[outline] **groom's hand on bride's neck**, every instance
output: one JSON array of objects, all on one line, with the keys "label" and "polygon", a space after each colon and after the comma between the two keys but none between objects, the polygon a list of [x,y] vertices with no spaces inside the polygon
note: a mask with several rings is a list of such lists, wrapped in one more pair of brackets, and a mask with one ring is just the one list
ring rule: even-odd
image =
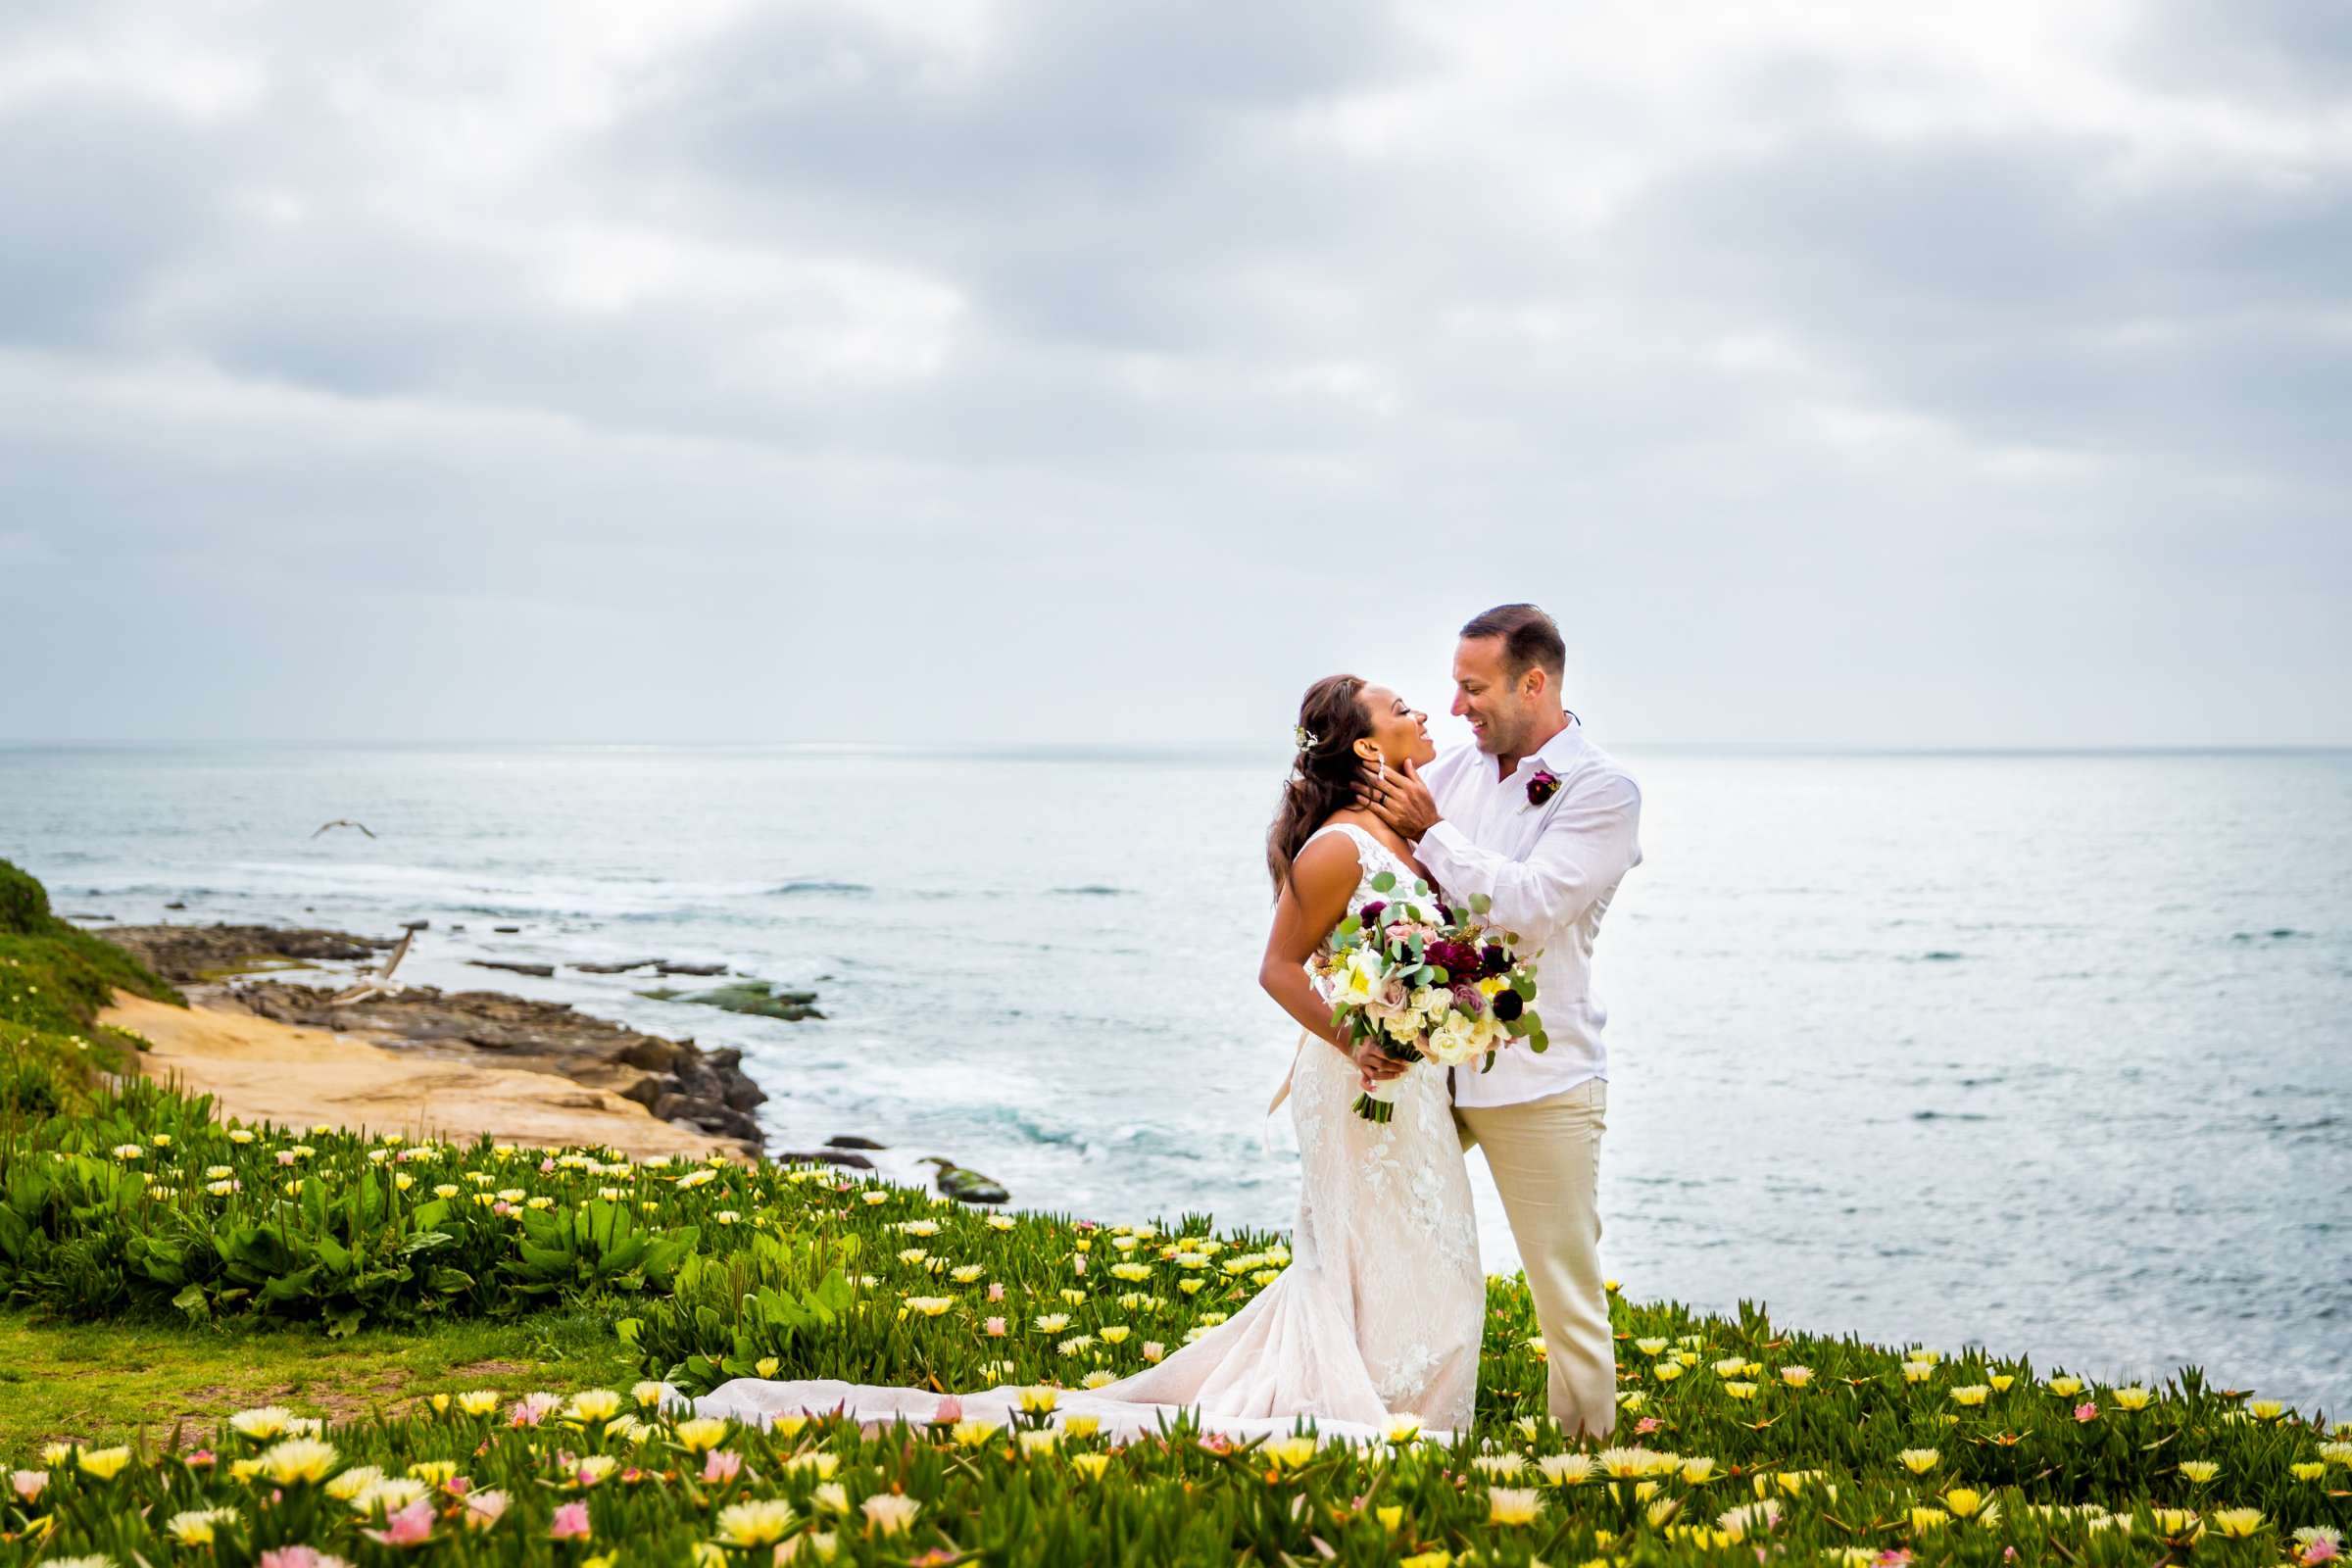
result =
[{"label": "groom's hand on bride's neck", "polygon": [[1360,764],[1356,792],[1356,806],[1373,813],[1407,841],[1419,841],[1442,817],[1431,792],[1421,780],[1412,762],[1408,760],[1399,768],[1381,769],[1376,763]]}]

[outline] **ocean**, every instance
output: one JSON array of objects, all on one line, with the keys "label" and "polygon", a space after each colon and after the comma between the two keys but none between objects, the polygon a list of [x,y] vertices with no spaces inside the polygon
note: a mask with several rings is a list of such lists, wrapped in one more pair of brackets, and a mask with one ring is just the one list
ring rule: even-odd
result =
[{"label": "ocean", "polygon": [[[2097,1377],[2159,1377],[2191,1363],[2220,1383],[2345,1414],[2352,1352],[2352,753],[1787,755],[1620,748],[1645,789],[1644,864],[1629,877],[1603,930],[1596,980],[1610,1006],[1611,1103],[1602,1165],[1605,1259],[1629,1294],[1725,1309],[1756,1299],[1788,1325],[1955,1350],[1975,1343]],[[1193,1212],[1263,1227],[1288,1222],[1296,1162],[1287,1123],[1261,1117],[1297,1036],[1254,984],[1269,902],[1260,845],[1283,757],[607,746],[427,748],[0,747],[0,852],[45,880],[66,915],[305,923],[381,934],[429,918],[402,978],[560,999],[650,1030],[744,1047],[777,1149],[857,1133],[984,1169],[1026,1204],[1121,1221]],[[552,962],[654,956],[718,962],[819,995],[824,1020],[791,1024],[636,997],[645,976],[520,977],[466,966],[477,956]],[[1474,1156],[1487,1266],[1512,1267],[1509,1232]],[[379,835],[311,832],[345,815]]]}]

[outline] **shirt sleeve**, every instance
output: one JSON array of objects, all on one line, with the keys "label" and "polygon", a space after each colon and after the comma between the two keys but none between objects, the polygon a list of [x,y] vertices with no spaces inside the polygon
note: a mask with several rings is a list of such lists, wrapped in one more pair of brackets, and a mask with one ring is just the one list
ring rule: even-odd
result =
[{"label": "shirt sleeve", "polygon": [[1574,921],[1640,860],[1638,837],[1641,799],[1638,786],[1624,774],[1611,774],[1562,800],[1544,822],[1527,858],[1521,861],[1476,846],[1452,822],[1441,820],[1415,846],[1417,856],[1436,883],[1457,902],[1482,893],[1492,902],[1486,917],[1502,927],[1522,932],[1545,931]]}]

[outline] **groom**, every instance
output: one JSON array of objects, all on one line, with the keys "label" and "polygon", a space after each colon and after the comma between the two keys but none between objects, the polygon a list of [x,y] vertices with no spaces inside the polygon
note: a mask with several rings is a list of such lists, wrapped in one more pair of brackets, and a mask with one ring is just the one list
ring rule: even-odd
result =
[{"label": "groom", "polygon": [[1425,775],[1365,772],[1360,801],[1409,842],[1435,884],[1456,903],[1483,893],[1493,902],[1486,917],[1540,950],[1536,1005],[1550,1045],[1544,1054],[1506,1049],[1489,1072],[1455,1072],[1455,1117],[1464,1147],[1483,1146],[1519,1248],[1547,1348],[1549,1408],[1567,1432],[1606,1436],[1616,1413],[1613,1341],[1599,1260],[1595,1185],[1606,1100],[1605,1010],[1591,990],[1591,959],[1599,924],[1624,874],[1639,862],[1640,789],[1561,706],[1565,646],[1553,619],[1532,604],[1490,609],[1462,627],[1453,664],[1453,714],[1469,720],[1476,746],[1440,756]]}]

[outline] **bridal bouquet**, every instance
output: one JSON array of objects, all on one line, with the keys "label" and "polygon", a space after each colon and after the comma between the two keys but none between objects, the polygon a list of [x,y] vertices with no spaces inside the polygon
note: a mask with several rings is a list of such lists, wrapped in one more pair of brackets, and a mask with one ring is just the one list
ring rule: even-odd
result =
[{"label": "bridal bouquet", "polygon": [[[1398,1061],[1431,1060],[1452,1068],[1483,1057],[1481,1072],[1491,1068],[1497,1052],[1517,1042],[1540,1054],[1549,1045],[1539,1016],[1529,1007],[1537,994],[1532,956],[1523,959],[1514,953],[1517,935],[1490,930],[1477,919],[1490,906],[1484,895],[1473,897],[1468,917],[1456,912],[1416,879],[1409,894],[1368,903],[1337,928],[1328,949],[1313,964],[1315,989],[1333,1007],[1332,1023],[1351,1042],[1374,1041],[1382,1053]],[[1377,1123],[1391,1120],[1396,1085],[1391,1081],[1357,1097],[1355,1114]],[[1382,872],[1372,880],[1373,891],[1390,896],[1397,885],[1394,872]]]}]

